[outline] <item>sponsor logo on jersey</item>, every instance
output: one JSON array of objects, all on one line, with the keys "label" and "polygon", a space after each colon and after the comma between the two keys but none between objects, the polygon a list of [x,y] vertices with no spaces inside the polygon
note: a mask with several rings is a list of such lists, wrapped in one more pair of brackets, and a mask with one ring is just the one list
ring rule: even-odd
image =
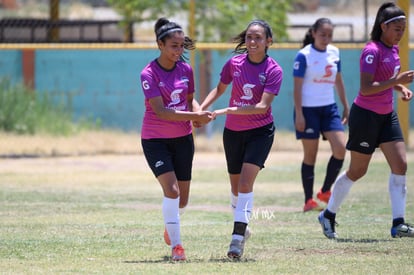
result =
[{"label": "sponsor logo on jersey", "polygon": [[252,89],[256,86],[254,84],[250,84],[248,83],[243,86],[243,90],[244,96],[241,97],[241,99],[246,100],[251,100],[253,97],[253,93]]},{"label": "sponsor logo on jersey", "polygon": [[331,77],[333,73],[332,72],[331,67],[332,69],[333,65],[330,65],[330,64],[326,66],[325,69],[325,75],[323,75],[323,78]]},{"label": "sponsor logo on jersey", "polygon": [[266,82],[266,74],[264,73],[260,73],[259,76],[259,80],[261,85],[264,85]]}]

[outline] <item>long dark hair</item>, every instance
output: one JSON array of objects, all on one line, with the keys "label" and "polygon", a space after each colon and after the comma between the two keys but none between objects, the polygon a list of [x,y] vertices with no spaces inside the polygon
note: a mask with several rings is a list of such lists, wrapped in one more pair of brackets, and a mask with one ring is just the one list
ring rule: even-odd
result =
[{"label": "long dark hair", "polygon": [[372,29],[371,34],[371,40],[376,41],[380,41],[381,35],[382,33],[381,24],[391,19],[393,21],[400,20],[405,18],[405,14],[403,10],[396,5],[395,3],[391,2],[387,2],[383,4],[382,4],[379,9],[376,16],[375,22]]},{"label": "long dark hair", "polygon": [[[181,26],[178,24],[167,19],[163,17],[157,20],[154,27],[154,31],[156,36],[156,42],[161,41],[165,43],[167,38],[170,38],[173,33],[178,32],[184,33]],[[195,48],[195,40],[192,39],[187,36],[185,36],[184,45],[184,49],[189,50],[194,50]],[[184,55],[181,55],[180,59],[184,61],[188,60],[187,59]]]},{"label": "long dark hair", "polygon": [[314,42],[314,38],[312,34],[312,31],[315,32],[324,24],[329,24],[333,26],[333,25],[330,19],[326,18],[320,18],[315,21],[315,22],[308,30],[303,40],[303,47],[307,46],[309,44],[313,44]]},{"label": "long dark hair", "polygon": [[[273,38],[273,35],[272,30],[270,26],[266,21],[257,19],[252,21],[247,25],[246,29],[232,39],[233,43],[238,43],[233,52],[239,54],[247,52],[247,49],[245,44],[246,42],[246,34],[248,29],[253,25],[259,25],[263,27],[265,31],[266,36],[266,40],[268,38]],[[266,53],[268,48],[269,47],[266,47]]]}]

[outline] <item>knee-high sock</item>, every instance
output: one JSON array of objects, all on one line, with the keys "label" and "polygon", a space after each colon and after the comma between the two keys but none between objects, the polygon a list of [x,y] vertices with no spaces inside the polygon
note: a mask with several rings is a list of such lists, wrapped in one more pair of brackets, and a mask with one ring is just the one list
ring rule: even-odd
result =
[{"label": "knee-high sock", "polygon": [[389,178],[389,193],[391,202],[392,214],[393,219],[400,218],[404,218],[405,214],[406,198],[406,176],[404,175],[399,175],[391,174]]},{"label": "knee-high sock", "polygon": [[242,240],[244,237],[245,231],[250,218],[253,206],[253,192],[249,192],[251,193],[239,193],[234,217],[234,225],[232,237],[233,239],[237,239]]},{"label": "knee-high sock", "polygon": [[253,192],[249,192],[251,193],[239,193],[238,195],[238,199],[235,211],[235,216],[234,221],[237,222],[242,222],[248,224],[251,214],[253,207]]},{"label": "knee-high sock", "polygon": [[336,157],[331,156],[326,169],[326,174],[325,179],[323,185],[321,189],[322,192],[326,192],[330,190],[341,169],[343,165],[344,159],[340,160],[335,158]]},{"label": "knee-high sock", "polygon": [[337,212],[340,206],[348,194],[354,182],[351,180],[346,176],[346,172],[343,172],[337,179],[335,182],[333,189],[332,194],[328,203],[327,208],[330,212],[334,213],[338,213]]},{"label": "knee-high sock", "polygon": [[180,233],[180,229],[179,206],[179,197],[175,199],[164,197],[163,200],[162,209],[164,220],[165,226],[167,230],[169,237],[171,241],[171,246],[172,248],[176,246],[177,244],[181,244]]},{"label": "knee-high sock", "polygon": [[301,175],[302,183],[304,191],[305,199],[305,203],[310,199],[313,197],[314,176],[314,165],[308,165],[304,163],[302,163],[301,170]]}]

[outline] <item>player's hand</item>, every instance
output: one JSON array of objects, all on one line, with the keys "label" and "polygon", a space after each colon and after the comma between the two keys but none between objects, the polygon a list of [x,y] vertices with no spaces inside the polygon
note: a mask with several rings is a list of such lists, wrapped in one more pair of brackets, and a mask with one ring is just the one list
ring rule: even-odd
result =
[{"label": "player's hand", "polygon": [[298,114],[297,112],[295,120],[295,129],[300,132],[304,132],[305,131],[306,123],[305,119],[304,118],[303,114]]},{"label": "player's hand", "polygon": [[413,95],[412,91],[405,87],[404,86],[400,92],[399,91],[400,98],[404,101],[408,101],[412,99]]},{"label": "player's hand", "polygon": [[400,73],[397,77],[397,78],[400,84],[408,84],[413,82],[414,78],[414,70],[411,70]]},{"label": "player's hand", "polygon": [[228,108],[224,108],[222,109],[214,110],[213,113],[214,120],[217,116],[221,115],[225,115],[227,112]]},{"label": "player's hand", "polygon": [[348,123],[349,119],[349,111],[348,109],[344,109],[343,112],[342,117],[342,121],[341,121],[343,125],[346,125]]}]

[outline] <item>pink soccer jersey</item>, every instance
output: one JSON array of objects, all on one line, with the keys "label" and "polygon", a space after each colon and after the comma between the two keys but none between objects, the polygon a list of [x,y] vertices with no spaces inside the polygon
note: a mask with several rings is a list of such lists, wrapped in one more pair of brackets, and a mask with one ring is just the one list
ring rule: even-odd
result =
[{"label": "pink soccer jersey", "polygon": [[[396,76],[400,71],[400,66],[399,49],[396,45],[390,48],[379,42],[372,41],[367,43],[362,52],[360,59],[360,72],[367,73],[374,75],[374,81],[378,82],[385,81]],[[372,111],[379,114],[387,114],[393,111],[393,87],[372,95],[363,96],[360,91],[354,101],[355,104],[361,107]]]},{"label": "pink soccer jersey", "polygon": [[192,132],[191,121],[171,121],[158,118],[148,102],[150,98],[161,96],[164,103],[165,108],[168,108],[183,111],[189,111],[187,99],[188,94],[194,93],[194,83],[193,72],[191,66],[184,62],[178,61],[173,69],[169,71],[164,69],[154,60],[145,67],[141,73],[141,83],[145,98],[145,112],[141,132],[142,139],[161,138],[173,138],[187,135]]},{"label": "pink soccer jersey", "polygon": [[[224,66],[221,73],[221,77],[220,81],[225,84],[232,84],[232,88],[229,107],[253,105],[259,103],[264,92],[278,95],[281,86],[283,74],[282,69],[274,59],[268,57],[260,64],[251,63],[248,59],[246,54],[241,54],[231,58]],[[265,114],[240,115],[228,114],[226,118],[225,127],[234,131],[239,131],[252,129],[267,125],[273,121],[272,111],[271,106]]]}]

